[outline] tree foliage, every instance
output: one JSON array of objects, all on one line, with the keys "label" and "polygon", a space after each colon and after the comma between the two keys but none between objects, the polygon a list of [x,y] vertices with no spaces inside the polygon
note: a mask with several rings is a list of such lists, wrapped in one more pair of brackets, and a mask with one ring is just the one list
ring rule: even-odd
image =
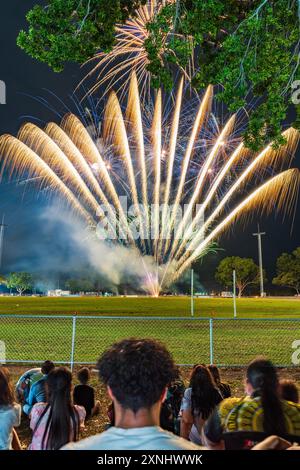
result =
[{"label": "tree foliage", "polygon": [[34,58],[46,63],[56,72],[62,71],[66,62],[75,62],[82,63],[91,58],[98,49],[109,50],[113,45],[115,38],[115,23],[124,23],[128,17],[132,16],[139,6],[146,3],[146,0],[49,0],[48,6],[35,5],[33,9],[29,11],[26,17],[30,27],[27,32],[22,30],[19,34],[17,41],[18,45]]},{"label": "tree foliage", "polygon": [[20,295],[21,295],[27,290],[28,290],[32,289],[33,283],[33,279],[31,274],[26,272],[14,272],[9,274],[6,284],[9,289],[16,289],[19,294]]},{"label": "tree foliage", "polygon": [[231,257],[225,257],[220,263],[217,269],[216,274],[216,280],[222,285],[227,288],[233,288],[233,271],[235,268],[236,274],[236,282],[238,290],[239,297],[241,297],[246,287],[250,285],[259,285],[259,268],[251,258]]},{"label": "tree foliage", "polygon": [[[163,86],[170,90],[174,84],[173,67],[185,69],[191,59],[196,58],[197,71],[192,83],[195,88],[199,89],[211,84],[220,86],[217,95],[228,107],[231,113],[246,105],[249,98],[256,102],[249,114],[249,124],[244,135],[247,146],[255,151],[272,141],[276,147],[284,142],[281,133],[292,97],[292,83],[300,77],[300,36],[300,0],[174,0],[161,0],[162,7],[147,26],[149,35],[144,45],[149,61],[148,69],[155,87]],[[81,63],[93,56],[97,50],[108,51],[114,44],[115,24],[125,22],[146,0],[50,0],[46,8],[37,5],[28,14],[29,30],[20,32],[17,43],[32,57],[47,63],[56,71],[62,70],[65,62],[74,61]],[[293,124],[299,128],[300,121],[298,105],[298,117]]]},{"label": "tree foliage", "polygon": [[290,254],[284,253],[278,258],[277,263],[277,276],[273,280],[273,284],[279,286],[284,286],[296,290],[297,294],[300,295],[300,247],[299,247]]},{"label": "tree foliage", "polygon": [[[172,82],[172,72],[165,67],[173,63],[185,68],[189,56],[196,49],[199,69],[192,84],[198,89],[210,84],[221,85],[221,90],[217,95],[228,107],[233,113],[247,104],[247,99],[254,98],[256,102],[255,108],[250,111],[249,125],[244,135],[246,144],[254,150],[258,150],[267,143],[273,141],[275,146],[285,143],[281,135],[283,122],[286,117],[291,100],[293,81],[300,77],[299,64],[300,40],[300,2],[296,0],[258,0],[248,1],[226,0],[179,0],[174,5],[163,8],[153,23],[149,25],[150,37],[146,45],[150,60],[149,69],[152,73],[154,86],[163,84],[169,88]],[[169,32],[170,39],[166,43],[164,52],[161,48],[162,40]],[[173,34],[174,28],[180,37]],[[299,125],[299,119],[294,123]]]}]

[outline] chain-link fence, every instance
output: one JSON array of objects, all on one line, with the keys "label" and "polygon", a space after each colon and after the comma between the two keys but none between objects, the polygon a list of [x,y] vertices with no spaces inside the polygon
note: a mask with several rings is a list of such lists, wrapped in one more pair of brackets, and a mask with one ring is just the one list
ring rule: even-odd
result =
[{"label": "chain-link fence", "polygon": [[300,319],[217,319],[201,318],[137,317],[75,316],[0,315],[0,340],[6,363],[39,363],[47,359],[73,366],[75,364],[94,364],[102,351],[116,341],[127,337],[154,338],[164,342],[172,353],[176,362],[181,365],[192,365],[196,363],[214,363],[221,366],[244,366],[257,355],[268,356],[277,366],[291,366],[300,365]]}]

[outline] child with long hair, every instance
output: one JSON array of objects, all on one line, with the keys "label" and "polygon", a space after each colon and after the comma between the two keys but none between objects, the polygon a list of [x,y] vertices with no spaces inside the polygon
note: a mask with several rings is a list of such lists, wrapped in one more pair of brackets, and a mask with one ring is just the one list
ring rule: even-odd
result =
[{"label": "child with long hair", "polygon": [[38,403],[32,408],[30,426],[33,432],[32,441],[30,447],[31,450],[58,450],[64,445],[70,442],[74,442],[78,440],[80,427],[83,427],[86,414],[85,408],[77,405],[73,405],[71,396],[72,384],[72,374],[66,367],[57,367],[49,373],[46,384],[48,403]]},{"label": "child with long hair", "polygon": [[215,408],[223,399],[208,368],[203,365],[194,366],[190,382],[190,387],[185,392],[181,408],[182,414],[180,435],[196,444],[201,444],[201,431],[206,421],[214,410]]}]

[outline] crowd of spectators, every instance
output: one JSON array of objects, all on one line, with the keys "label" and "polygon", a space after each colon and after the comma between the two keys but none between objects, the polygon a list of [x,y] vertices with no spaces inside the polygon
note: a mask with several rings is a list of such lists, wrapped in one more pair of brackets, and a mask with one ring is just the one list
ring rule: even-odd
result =
[{"label": "crowd of spectators", "polygon": [[[167,348],[158,341],[147,339],[126,339],[114,344],[100,356],[97,367],[100,380],[106,387],[111,403],[107,410],[96,398],[95,389],[89,385],[91,373],[89,368],[84,367],[79,370],[77,376],[79,384],[73,387],[72,371],[65,367],[57,367],[50,361],[45,361],[41,368],[30,369],[24,373],[13,388],[8,369],[0,365],[0,450],[20,450],[21,446],[17,431],[22,419],[27,419],[31,430],[30,450],[188,450],[192,451],[207,449],[221,450],[232,449],[297,449],[300,442],[300,408],[297,384],[291,380],[279,380],[277,370],[270,361],[264,358],[256,358],[248,365],[244,380],[244,397],[232,396],[230,386],[222,381],[219,369],[214,365],[196,364],[192,369],[189,383],[185,384],[181,378],[180,372]],[[101,414],[107,415],[107,423],[103,432],[82,440],[80,436],[87,420]]]}]

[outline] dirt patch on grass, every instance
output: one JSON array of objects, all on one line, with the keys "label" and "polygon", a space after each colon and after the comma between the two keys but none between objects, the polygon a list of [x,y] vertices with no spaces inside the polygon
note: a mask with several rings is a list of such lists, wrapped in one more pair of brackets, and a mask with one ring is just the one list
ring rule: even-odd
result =
[{"label": "dirt patch on grass", "polygon": [[[81,433],[81,439],[102,432],[109,421],[107,415],[107,409],[110,402],[104,386],[99,382],[96,371],[92,375],[90,384],[95,388],[96,394],[96,398],[100,401],[101,407],[101,411],[99,415],[86,421],[85,429]],[[232,395],[239,397],[244,395],[244,381],[245,369],[241,368],[225,368],[221,370],[222,380],[229,383],[232,391]],[[23,415],[21,425],[17,430],[23,449],[27,448],[31,440],[31,432],[29,426],[29,419]],[[295,368],[291,369],[279,369],[280,378],[292,378],[297,382],[299,389],[300,381],[300,368]],[[8,366],[14,383],[16,383],[18,379],[29,367],[17,366]],[[181,367],[181,375],[187,387],[188,385],[191,372],[191,367]],[[74,370],[74,385],[77,384],[76,372],[79,367]]]}]

